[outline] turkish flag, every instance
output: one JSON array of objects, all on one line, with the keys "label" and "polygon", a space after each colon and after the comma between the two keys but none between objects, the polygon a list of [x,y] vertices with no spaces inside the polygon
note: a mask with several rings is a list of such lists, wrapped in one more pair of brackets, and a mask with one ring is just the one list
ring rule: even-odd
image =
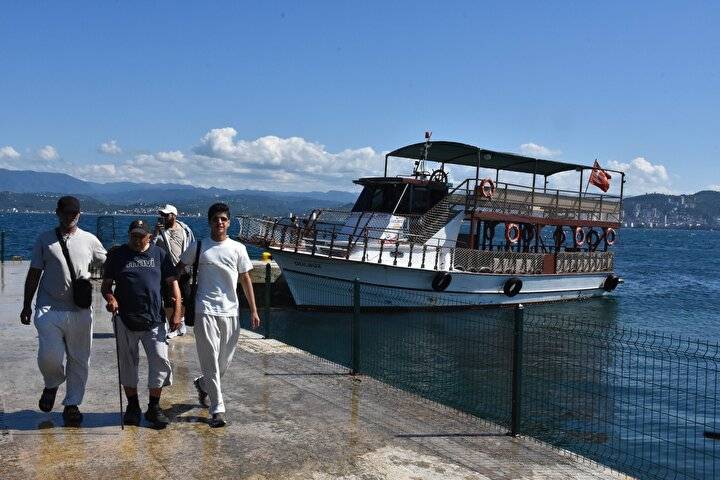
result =
[{"label": "turkish flag", "polygon": [[603,192],[607,192],[610,187],[610,179],[612,178],[610,174],[601,168],[597,160],[595,160],[589,182],[601,189]]}]

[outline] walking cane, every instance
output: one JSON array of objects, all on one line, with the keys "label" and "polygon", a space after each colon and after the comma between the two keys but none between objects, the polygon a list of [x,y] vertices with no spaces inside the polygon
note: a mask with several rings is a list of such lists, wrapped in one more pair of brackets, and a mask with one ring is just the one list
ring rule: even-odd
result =
[{"label": "walking cane", "polygon": [[113,329],[115,338],[116,354],[118,377],[118,386],[120,409],[120,416],[121,430],[124,430],[123,409],[122,389],[120,377],[119,352],[118,340],[116,322],[118,317],[117,314],[113,314],[112,319]]}]

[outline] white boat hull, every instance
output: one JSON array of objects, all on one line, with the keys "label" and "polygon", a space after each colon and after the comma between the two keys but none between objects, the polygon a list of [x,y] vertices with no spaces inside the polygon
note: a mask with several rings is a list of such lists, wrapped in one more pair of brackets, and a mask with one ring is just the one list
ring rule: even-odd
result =
[{"label": "white boat hull", "polygon": [[[353,281],[357,278],[361,285],[361,305],[365,307],[403,308],[412,307],[428,308],[433,307],[452,308],[564,301],[603,296],[608,293],[602,287],[610,272],[562,274],[500,274],[451,271],[452,281],[445,291],[433,291],[432,282],[439,271],[317,256],[273,249],[273,258],[281,268],[297,306],[351,307],[353,303]],[[508,296],[502,291],[506,281],[513,277],[521,279],[523,283],[520,293],[513,297]]]}]

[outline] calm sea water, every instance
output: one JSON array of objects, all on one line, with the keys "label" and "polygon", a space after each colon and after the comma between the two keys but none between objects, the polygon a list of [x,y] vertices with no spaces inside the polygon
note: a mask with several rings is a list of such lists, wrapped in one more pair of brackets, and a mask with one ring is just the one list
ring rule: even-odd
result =
[{"label": "calm sea water", "polygon": [[[587,316],[590,321],[602,317],[609,317],[616,325],[664,332],[670,334],[715,341],[720,340],[720,231],[707,231],[623,229],[615,247],[616,256],[616,270],[625,280],[612,297],[591,301],[531,307],[535,310]],[[29,259],[34,240],[40,232],[54,227],[57,218],[51,214],[0,214],[0,230],[6,231],[6,256],[18,255]],[[116,216],[115,221],[115,241],[124,242],[129,222],[138,217],[154,223],[155,217]],[[206,219],[201,217],[183,218],[199,237],[207,236],[209,231]],[[80,227],[94,233],[98,230],[98,218],[93,215],[81,215]],[[102,239],[106,242],[111,238],[112,231],[106,225],[101,228]],[[249,247],[250,255],[256,258],[261,254],[257,248]],[[237,235],[239,226],[233,222],[230,231],[231,235]]]}]

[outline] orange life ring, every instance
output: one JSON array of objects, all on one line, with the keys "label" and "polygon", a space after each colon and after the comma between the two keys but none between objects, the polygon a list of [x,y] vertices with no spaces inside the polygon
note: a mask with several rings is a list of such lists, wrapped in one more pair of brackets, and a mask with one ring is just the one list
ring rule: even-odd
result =
[{"label": "orange life ring", "polygon": [[485,178],[480,182],[479,187],[480,195],[485,198],[492,198],[496,192],[496,188],[494,182],[489,178]]},{"label": "orange life ring", "polygon": [[585,240],[585,233],[582,228],[583,227],[576,227],[574,228],[573,239],[576,246],[580,246],[584,244]]},{"label": "orange life ring", "polygon": [[604,236],[606,241],[607,245],[612,245],[615,243],[616,239],[616,231],[612,228],[607,228],[607,229]]},{"label": "orange life ring", "polygon": [[505,230],[505,237],[506,241],[512,244],[516,244],[520,237],[521,233],[520,228],[517,224],[513,223],[507,223]]}]

